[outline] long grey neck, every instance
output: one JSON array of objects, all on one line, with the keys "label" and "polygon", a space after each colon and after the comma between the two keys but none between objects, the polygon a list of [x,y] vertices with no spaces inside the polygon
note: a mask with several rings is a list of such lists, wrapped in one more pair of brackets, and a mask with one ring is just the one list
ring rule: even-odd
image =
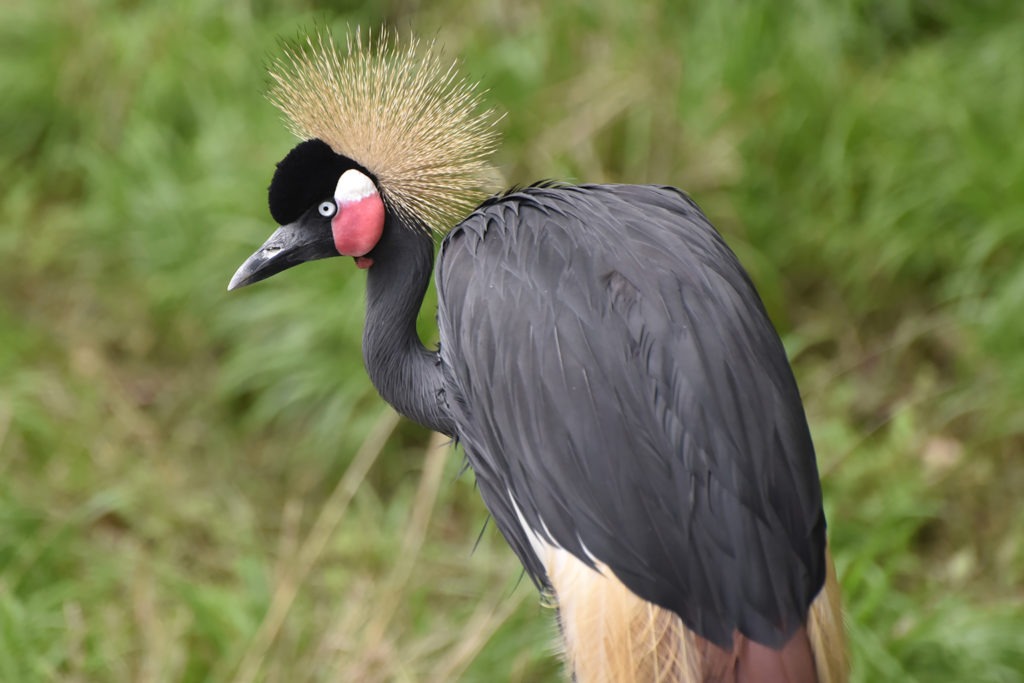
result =
[{"label": "long grey neck", "polygon": [[420,340],[416,328],[416,319],[428,285],[433,263],[433,243],[430,237],[412,229],[389,217],[382,239],[374,250],[374,264],[367,270],[367,306],[363,342],[364,363],[372,382],[382,397],[401,414],[422,425],[450,436],[454,435],[454,424],[443,407],[443,377],[437,352],[426,348]]}]

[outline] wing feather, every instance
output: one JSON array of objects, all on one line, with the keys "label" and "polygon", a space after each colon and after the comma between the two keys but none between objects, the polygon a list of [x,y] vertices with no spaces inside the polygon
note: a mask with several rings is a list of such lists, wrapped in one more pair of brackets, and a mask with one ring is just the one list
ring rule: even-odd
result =
[{"label": "wing feather", "polygon": [[458,433],[496,523],[535,581],[544,588],[549,582],[520,519],[541,539],[566,550],[586,564],[602,563],[638,596],[674,612],[701,637],[729,648],[735,630],[759,643],[780,648],[804,622],[808,608],[824,582],[825,527],[817,468],[800,398],[784,350],[747,275],[695,204],[676,189],[644,186],[532,187],[486,203],[444,239],[437,269],[442,360]]}]

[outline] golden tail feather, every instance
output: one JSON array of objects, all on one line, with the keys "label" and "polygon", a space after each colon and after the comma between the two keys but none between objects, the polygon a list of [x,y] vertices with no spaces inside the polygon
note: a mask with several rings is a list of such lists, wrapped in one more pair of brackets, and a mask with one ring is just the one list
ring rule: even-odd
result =
[{"label": "golden tail feather", "polygon": [[578,683],[676,683],[696,680],[698,658],[692,648],[690,634],[677,616],[640,599],[615,578],[607,567],[601,566],[598,574],[564,550],[551,547],[544,561],[557,598],[567,664]]},{"label": "golden tail feather", "polygon": [[826,550],[826,581],[824,587],[812,603],[808,619],[808,631],[817,670],[819,683],[846,683],[849,677],[849,669],[842,615],[840,588],[831,554]]},{"label": "golden tail feather", "polygon": [[799,629],[781,650],[774,650],[737,635],[732,653],[721,649],[691,633],[676,615],[639,598],[623,585],[606,566],[600,565],[595,572],[566,551],[548,545],[542,556],[557,600],[567,666],[577,683],[756,683],[760,681],[795,683],[846,683],[848,674],[836,575],[829,557],[826,585],[812,605],[806,629]]}]

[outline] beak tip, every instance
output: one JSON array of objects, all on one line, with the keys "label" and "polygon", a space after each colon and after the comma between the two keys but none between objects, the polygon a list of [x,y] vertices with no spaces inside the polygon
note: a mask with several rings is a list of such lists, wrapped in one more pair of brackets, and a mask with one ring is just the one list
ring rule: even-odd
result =
[{"label": "beak tip", "polygon": [[249,275],[248,270],[244,264],[233,276],[227,286],[227,291],[230,292],[238,289],[248,283],[246,281]]}]

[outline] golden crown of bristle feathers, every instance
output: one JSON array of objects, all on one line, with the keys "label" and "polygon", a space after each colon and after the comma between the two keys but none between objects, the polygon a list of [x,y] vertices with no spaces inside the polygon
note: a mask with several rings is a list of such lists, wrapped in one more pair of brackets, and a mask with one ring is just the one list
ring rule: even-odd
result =
[{"label": "golden crown of bristle feathers", "polygon": [[363,41],[359,29],[347,34],[346,49],[340,50],[329,32],[321,31],[286,47],[283,56],[274,61],[269,74],[273,82],[269,98],[287,117],[290,130],[302,139],[318,138],[374,174],[390,207],[428,228],[441,233],[454,225],[495,189],[496,171],[485,161],[498,145],[495,111],[482,109],[482,97],[476,86],[457,74],[457,63],[443,61],[440,50],[432,41],[422,50],[419,41],[411,37],[401,46],[397,36],[383,29]]}]

